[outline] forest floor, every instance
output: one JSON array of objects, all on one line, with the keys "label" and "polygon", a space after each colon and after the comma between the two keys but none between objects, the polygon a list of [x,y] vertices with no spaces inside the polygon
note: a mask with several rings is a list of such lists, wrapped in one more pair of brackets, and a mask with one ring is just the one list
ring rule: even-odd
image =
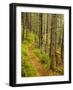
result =
[{"label": "forest floor", "polygon": [[35,54],[33,51],[33,49],[32,45],[29,45],[28,48],[28,57],[30,58],[31,62],[36,69],[40,77],[41,76],[48,76],[49,74],[49,73],[39,61],[39,59]]},{"label": "forest floor", "polygon": [[53,76],[57,75],[56,76],[61,74],[55,71],[45,69],[44,65],[40,62],[39,63],[39,58],[37,57],[33,51],[33,47],[30,43],[28,47],[28,56],[31,62],[36,69],[38,73],[37,77],[38,76]]}]

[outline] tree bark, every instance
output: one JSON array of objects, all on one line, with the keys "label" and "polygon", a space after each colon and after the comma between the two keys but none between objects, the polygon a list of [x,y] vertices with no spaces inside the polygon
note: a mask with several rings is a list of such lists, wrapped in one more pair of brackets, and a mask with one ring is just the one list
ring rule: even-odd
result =
[{"label": "tree bark", "polygon": [[52,23],[51,36],[51,69],[54,70],[56,69],[56,47],[55,49],[56,45],[56,33],[55,35],[57,24],[57,17],[54,13],[52,16]]}]

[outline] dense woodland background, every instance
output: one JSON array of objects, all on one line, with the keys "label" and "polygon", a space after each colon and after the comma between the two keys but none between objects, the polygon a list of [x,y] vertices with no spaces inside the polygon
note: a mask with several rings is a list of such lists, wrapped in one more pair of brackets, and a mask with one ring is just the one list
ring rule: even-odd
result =
[{"label": "dense woodland background", "polygon": [[22,57],[21,73],[22,77],[40,76],[51,76],[64,75],[64,15],[62,14],[57,14],[41,13],[26,13],[22,12],[21,17],[21,23],[22,27],[21,28],[22,32],[21,34],[22,38],[22,42],[21,42],[22,44],[21,49],[22,47],[21,52],[22,56],[21,59]]}]

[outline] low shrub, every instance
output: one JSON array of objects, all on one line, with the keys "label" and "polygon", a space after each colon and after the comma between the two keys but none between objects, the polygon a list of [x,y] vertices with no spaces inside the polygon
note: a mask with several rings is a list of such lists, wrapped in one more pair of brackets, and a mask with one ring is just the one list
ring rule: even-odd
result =
[{"label": "low shrub", "polygon": [[32,44],[34,41],[34,34],[33,33],[29,33],[27,39],[28,42]]},{"label": "low shrub", "polygon": [[39,59],[39,60],[43,65],[44,63],[45,68],[48,69],[50,68],[51,61],[49,57],[49,55],[44,52],[40,52],[42,51],[38,48],[37,47],[34,51],[34,52]]},{"label": "low shrub", "polygon": [[26,60],[22,59],[22,76],[30,77],[29,76],[31,77],[32,76],[37,76],[37,74],[36,70],[32,64],[32,63],[29,62],[31,61],[26,58]]},{"label": "low shrub", "polygon": [[21,51],[22,55],[21,53],[22,57],[21,55],[22,60],[21,65],[21,69],[22,77],[28,77],[31,76],[29,77],[33,76],[37,76],[37,74],[36,70],[33,65],[30,61],[30,60],[28,56],[28,48],[27,44],[23,43],[22,44],[22,50]]}]

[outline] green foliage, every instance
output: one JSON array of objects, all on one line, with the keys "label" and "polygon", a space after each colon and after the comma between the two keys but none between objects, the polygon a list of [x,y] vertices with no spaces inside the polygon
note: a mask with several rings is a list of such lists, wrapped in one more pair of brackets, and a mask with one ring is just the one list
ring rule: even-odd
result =
[{"label": "green foliage", "polygon": [[28,43],[28,42],[27,38],[25,38],[22,44],[26,45],[27,47]]},{"label": "green foliage", "polygon": [[24,37],[24,39],[22,43],[24,43],[26,45],[30,44],[29,43],[33,44],[34,43],[34,39],[35,35],[31,32],[32,33],[28,33],[28,37]]},{"label": "green foliage", "polygon": [[27,44],[26,46],[23,42],[22,47],[22,55],[23,57],[28,55],[27,54],[28,49]]},{"label": "green foliage", "polygon": [[41,59],[42,61],[40,62],[47,64],[47,63],[49,59],[48,55],[46,53],[42,53],[42,58]]},{"label": "green foliage", "polygon": [[39,57],[40,62],[43,64],[44,64],[45,68],[48,69],[50,68],[51,61],[48,54],[47,54],[43,52],[41,54],[41,50],[38,48],[37,47],[34,51],[34,53],[35,53],[37,57]]},{"label": "green foliage", "polygon": [[27,39],[28,42],[32,44],[34,41],[34,34],[33,33],[29,33]]},{"label": "green foliage", "polygon": [[50,69],[51,59],[50,59],[48,54],[44,53],[42,55],[41,61],[44,65],[46,69]]},{"label": "green foliage", "polygon": [[34,49],[34,52],[37,56],[38,57],[41,59],[42,57],[41,50],[39,48],[35,48],[37,49]]},{"label": "green foliage", "polygon": [[22,76],[26,75],[25,76],[27,77],[32,76],[36,76],[37,74],[36,70],[32,64],[31,64],[29,59],[26,57],[24,58],[27,60],[22,59]]},{"label": "green foliage", "polygon": [[27,77],[32,76],[36,76],[37,74],[36,70],[30,61],[30,59],[28,57],[28,48],[27,44],[24,43],[26,42],[22,43],[22,64],[21,68],[22,66],[21,73],[22,71],[22,76],[26,76]]}]

